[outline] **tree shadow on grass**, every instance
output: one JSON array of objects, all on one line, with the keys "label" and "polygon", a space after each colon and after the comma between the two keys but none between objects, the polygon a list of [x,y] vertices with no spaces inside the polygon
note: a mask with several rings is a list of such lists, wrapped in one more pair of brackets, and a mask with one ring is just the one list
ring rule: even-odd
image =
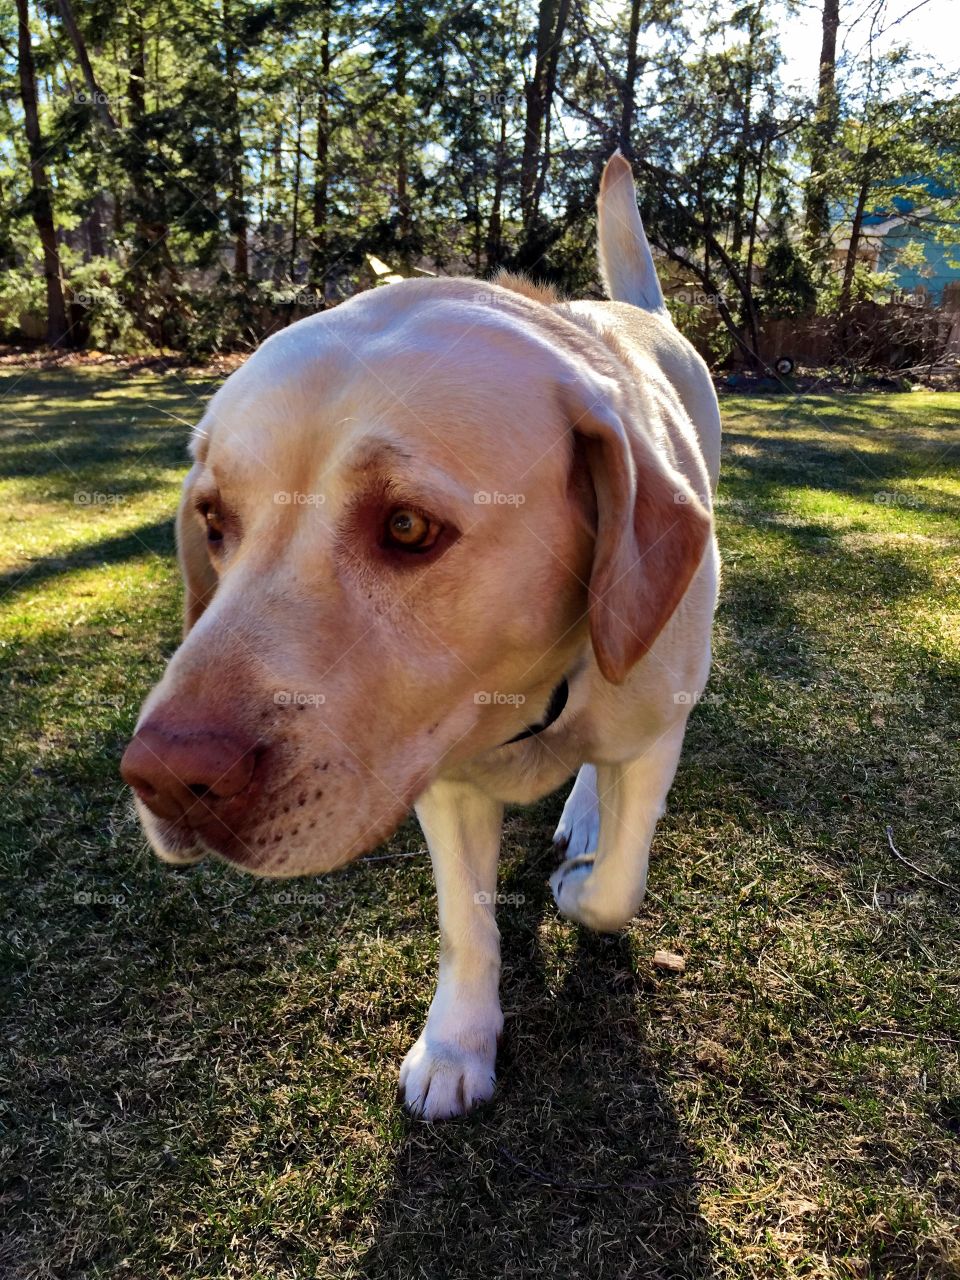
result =
[{"label": "tree shadow on grass", "polygon": [[411,1121],[396,1155],[393,1183],[375,1208],[374,1241],[360,1262],[359,1274],[369,1277],[568,1277],[708,1280],[715,1272],[708,1229],[699,1205],[701,1159],[682,1132],[672,1104],[657,1075],[656,1054],[641,1027],[644,980],[636,974],[627,936],[600,937],[582,929],[559,988],[552,981],[553,964],[540,942],[541,922],[556,909],[547,891],[544,859],[519,859],[501,883],[501,892],[521,904],[501,911],[504,969],[502,993],[507,1026],[498,1061],[498,1092],[492,1104],[465,1121],[433,1126]]},{"label": "tree shadow on grass", "polygon": [[[873,502],[884,484],[921,479],[941,464],[953,443],[913,436],[898,436],[885,451],[860,451],[855,440],[838,439],[833,445],[804,438],[792,438],[787,434],[764,436],[732,430],[724,433],[723,446],[725,463],[747,472],[747,478],[725,473],[722,482],[724,492],[761,492],[768,486],[797,485],[826,492],[838,492],[865,502]],[[948,493],[939,494],[941,505],[933,506],[934,494],[924,494],[923,512],[957,513],[957,500]]]},{"label": "tree shadow on grass", "polygon": [[[806,687],[835,677],[833,650],[845,631],[851,649],[864,640],[859,625],[872,626],[883,611],[930,591],[929,574],[909,543],[904,548],[852,532],[849,539],[837,537],[837,529],[813,521],[795,526],[775,525],[760,511],[735,516],[739,529],[730,531],[729,541],[734,544],[743,532],[763,531],[766,553],[732,556],[724,575],[717,620],[726,640],[716,648],[720,660],[734,664],[740,673]],[[837,611],[832,618],[832,635],[825,635],[809,622],[811,607],[816,617],[816,597],[837,602]]]},{"label": "tree shadow on grass", "polygon": [[38,501],[69,500],[78,489],[99,487],[111,493],[126,496],[157,487],[157,474],[167,469],[180,468],[185,474],[189,464],[186,429],[147,428],[136,424],[122,426],[106,421],[101,424],[86,424],[53,441],[45,440],[39,433],[23,431],[20,438],[4,443],[2,476],[11,480],[33,478],[43,481],[43,491],[38,496]]},{"label": "tree shadow on grass", "polygon": [[13,595],[33,588],[61,575],[92,568],[116,564],[140,558],[147,554],[155,554],[167,559],[174,554],[173,521],[171,516],[138,527],[91,544],[85,544],[63,554],[38,558],[25,567],[14,568],[0,574],[0,601],[8,601]]}]

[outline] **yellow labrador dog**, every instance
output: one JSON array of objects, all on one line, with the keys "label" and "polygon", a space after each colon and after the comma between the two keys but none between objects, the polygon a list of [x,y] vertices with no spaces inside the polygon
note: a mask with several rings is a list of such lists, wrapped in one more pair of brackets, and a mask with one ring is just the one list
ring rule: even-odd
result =
[{"label": "yellow labrador dog", "polygon": [[422,1034],[402,1063],[401,1086],[409,1110],[428,1119],[453,1118],[492,1096],[500,1031],[496,878],[504,804],[537,800],[579,770],[554,839],[567,856],[550,881],[560,912],[596,930],[615,930],[631,919],[644,897],[650,842],[678,763],[688,714],[707,677],[719,564],[710,511],[719,465],[720,420],[707,368],[669,320],[640,219],[629,164],[617,152],[605,167],[599,199],[599,254],[610,302],[565,302],[517,277],[486,285],[462,279],[406,281],[369,292],[271,337],[217,392],[196,431],[176,527],[186,594],[184,642],[146,702],[122,766],[153,849],[166,862],[187,863],[212,853],[258,876],[289,877],[332,871],[379,844],[414,806],[426,836],[436,878],[442,944],[438,987]]}]

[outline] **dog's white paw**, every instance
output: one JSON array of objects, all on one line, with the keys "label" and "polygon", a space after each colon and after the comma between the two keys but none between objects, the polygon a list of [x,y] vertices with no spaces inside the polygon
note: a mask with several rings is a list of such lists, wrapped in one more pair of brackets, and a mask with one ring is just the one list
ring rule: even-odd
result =
[{"label": "dog's white paw", "polygon": [[614,932],[626,925],[634,913],[621,902],[607,903],[597,891],[599,886],[594,874],[594,856],[567,859],[550,877],[550,884],[559,912],[567,918],[598,932]]},{"label": "dog's white paw", "polygon": [[474,1107],[492,1098],[495,1088],[496,1034],[490,1037],[490,1044],[478,1049],[467,1049],[453,1042],[434,1040],[425,1030],[406,1056],[401,1067],[399,1085],[401,1098],[409,1112],[416,1117],[430,1121],[451,1119],[468,1114]]},{"label": "dog's white paw", "polygon": [[592,872],[594,863],[594,856],[581,856],[566,860],[552,873],[549,883],[556,903],[560,913],[568,918],[580,923],[589,924],[582,917],[579,910],[582,891]]},{"label": "dog's white paw", "polygon": [[553,843],[571,859],[596,852],[599,840],[600,817],[596,786],[596,771],[593,765],[583,765],[580,770],[570,794],[567,799],[559,822],[553,836]]}]

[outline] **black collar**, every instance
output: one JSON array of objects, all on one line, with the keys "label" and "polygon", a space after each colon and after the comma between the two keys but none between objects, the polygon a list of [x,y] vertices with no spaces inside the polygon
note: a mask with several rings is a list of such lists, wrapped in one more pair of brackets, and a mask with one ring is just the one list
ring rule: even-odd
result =
[{"label": "black collar", "polygon": [[561,715],[567,703],[569,692],[568,680],[565,676],[553,690],[543,721],[528,727],[501,745],[509,745],[539,734],[552,725]]}]

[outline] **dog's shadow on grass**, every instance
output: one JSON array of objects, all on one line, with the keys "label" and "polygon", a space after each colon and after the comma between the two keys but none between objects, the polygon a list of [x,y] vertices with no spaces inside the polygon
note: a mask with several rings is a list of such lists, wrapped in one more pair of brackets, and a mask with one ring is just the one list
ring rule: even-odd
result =
[{"label": "dog's shadow on grass", "polygon": [[627,936],[601,937],[580,929],[568,942],[559,964],[555,947],[543,937],[556,910],[545,884],[551,858],[536,858],[510,869],[500,891],[515,903],[501,909],[506,1027],[498,1062],[498,1092],[492,1104],[466,1120],[437,1126],[411,1121],[396,1157],[394,1180],[375,1210],[374,1238],[359,1271],[369,1277],[455,1277],[549,1276],[709,1280],[715,1271],[707,1226],[700,1208],[699,1156],[684,1136],[657,1069],[656,1028],[647,1030],[645,979],[637,974]]}]

